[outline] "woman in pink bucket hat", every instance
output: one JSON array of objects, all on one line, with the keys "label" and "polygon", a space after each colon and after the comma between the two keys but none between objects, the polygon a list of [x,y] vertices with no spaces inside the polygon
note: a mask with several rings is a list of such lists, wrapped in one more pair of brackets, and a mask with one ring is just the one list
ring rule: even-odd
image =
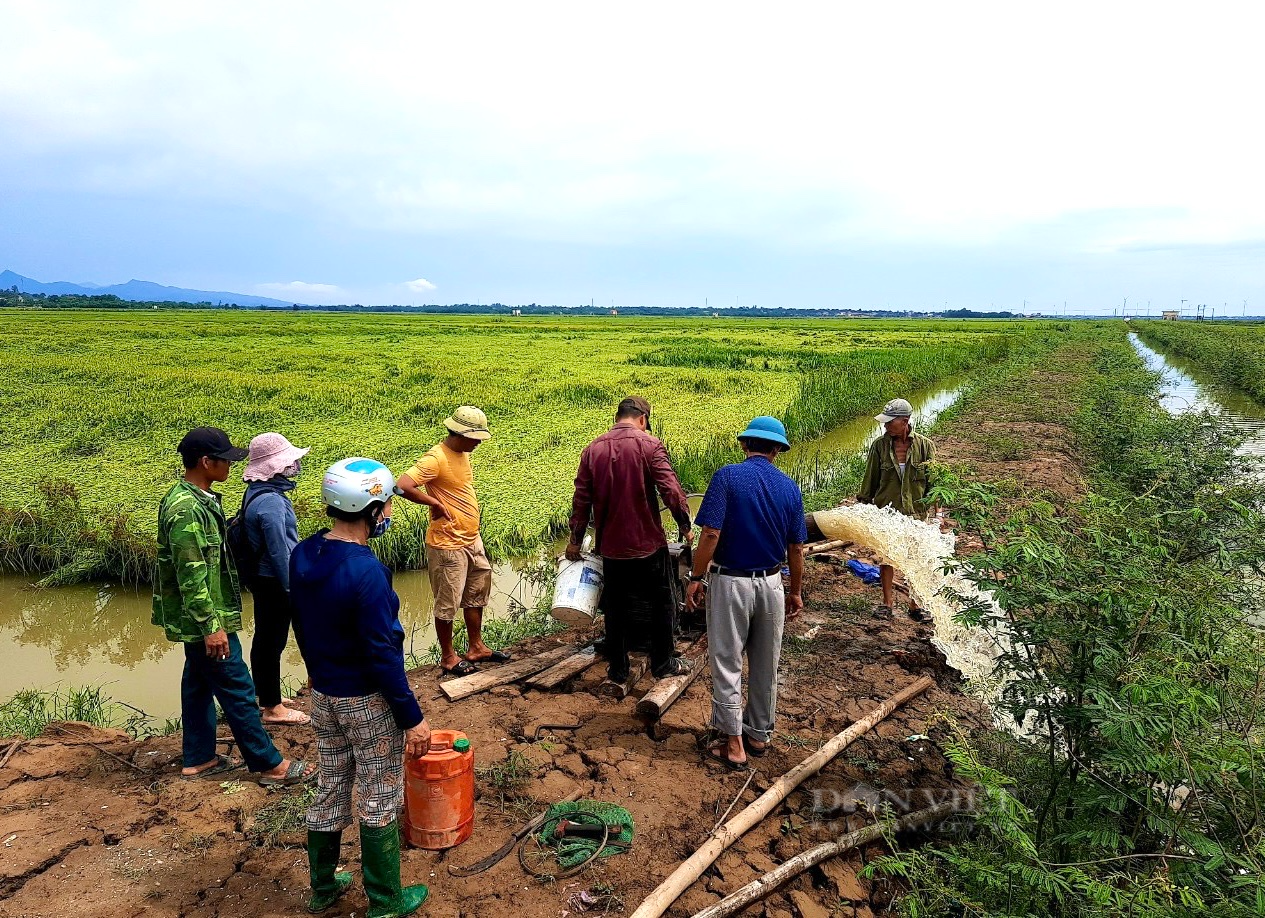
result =
[{"label": "woman in pink bucket hat", "polygon": [[309,715],[286,706],[280,683],[280,660],[288,640],[292,615],[290,601],[290,555],[298,543],[297,520],[289,495],[302,466],[301,460],[310,450],[296,447],[281,433],[269,432],[258,435],[251,441],[243,478],[248,486],[243,500],[242,519],[253,558],[240,560],[241,572],[254,594],[255,632],[250,654],[250,664],[264,724],[301,725],[309,723]]}]

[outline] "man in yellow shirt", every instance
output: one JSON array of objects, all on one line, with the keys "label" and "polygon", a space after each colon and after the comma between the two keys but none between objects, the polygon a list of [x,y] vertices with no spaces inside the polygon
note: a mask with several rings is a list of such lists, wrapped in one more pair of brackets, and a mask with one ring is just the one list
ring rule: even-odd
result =
[{"label": "man in yellow shirt", "polygon": [[[476,407],[460,406],[444,422],[449,432],[444,440],[430,449],[397,482],[397,493],[409,500],[429,507],[431,517],[426,536],[426,561],[433,592],[436,630],[441,649],[440,665],[444,672],[461,677],[479,671],[476,662],[508,662],[510,655],[489,649],[481,637],[483,610],[491,593],[492,569],[479,533],[480,511],[474,488],[469,454],[490,436],[485,413]],[[463,610],[468,638],[468,651],[463,659],[453,649],[453,625],[458,607]]]}]

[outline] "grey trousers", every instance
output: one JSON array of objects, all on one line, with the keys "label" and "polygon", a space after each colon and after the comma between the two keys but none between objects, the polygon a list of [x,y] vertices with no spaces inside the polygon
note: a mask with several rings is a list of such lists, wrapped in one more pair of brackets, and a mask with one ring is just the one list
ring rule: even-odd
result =
[{"label": "grey trousers", "polygon": [[[731,737],[742,732],[767,743],[771,738],[776,710],[777,674],[785,617],[785,593],[780,573],[762,578],[737,577],[712,573],[706,595],[708,646],[713,689],[712,728]],[[743,705],[742,678],[744,650],[748,658],[749,680],[745,710]]]}]

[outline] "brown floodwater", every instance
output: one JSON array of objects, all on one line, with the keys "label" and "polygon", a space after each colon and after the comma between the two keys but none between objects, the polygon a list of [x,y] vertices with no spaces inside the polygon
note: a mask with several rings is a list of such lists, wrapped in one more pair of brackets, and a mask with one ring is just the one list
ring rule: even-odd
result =
[{"label": "brown floodwater", "polygon": [[[0,699],[6,699],[23,688],[47,689],[99,685],[112,697],[160,719],[179,714],[179,688],[184,656],[182,646],[168,642],[161,629],[150,623],[150,593],[110,584],[88,584],[40,589],[21,576],[0,576],[0,659]],[[407,635],[404,650],[423,654],[435,641],[432,594],[426,572],[412,571],[395,573],[394,586],[401,599],[400,617]],[[519,605],[533,606],[539,596],[531,583],[523,580],[512,565],[498,565],[494,571],[493,598],[486,614],[489,618],[502,617]],[[307,677],[292,634],[283,658],[283,673],[297,686]],[[247,659],[253,632],[253,599],[244,595],[244,629],[239,636]]]}]

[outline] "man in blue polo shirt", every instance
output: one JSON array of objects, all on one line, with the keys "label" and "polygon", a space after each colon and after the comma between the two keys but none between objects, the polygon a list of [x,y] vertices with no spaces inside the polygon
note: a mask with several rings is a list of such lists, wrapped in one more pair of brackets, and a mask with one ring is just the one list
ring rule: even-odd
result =
[{"label": "man in blue polo shirt", "polygon": [[[722,737],[709,748],[709,755],[736,770],[747,767],[747,755],[763,756],[771,739],[776,708],[776,678],[785,619],[797,617],[803,607],[801,589],[806,529],[801,489],[772,463],[777,454],[790,448],[785,428],[775,417],[756,417],[738,438],[746,457],[743,462],[725,466],[714,474],[695,520],[702,530],[686,597],[693,608],[706,604],[708,644],[713,686],[712,726]],[[749,682],[745,710],[743,705],[742,676],[744,650],[749,660]],[[785,561],[790,567],[789,587],[784,588],[780,571]]]}]

